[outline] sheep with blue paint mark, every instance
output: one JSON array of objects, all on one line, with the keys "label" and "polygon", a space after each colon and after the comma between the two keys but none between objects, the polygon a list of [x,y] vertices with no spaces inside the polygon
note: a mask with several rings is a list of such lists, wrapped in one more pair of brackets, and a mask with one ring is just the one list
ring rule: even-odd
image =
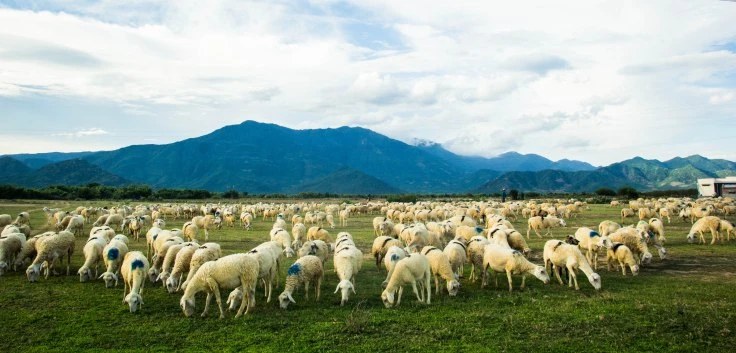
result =
[{"label": "sheep with blue paint mark", "polygon": [[108,289],[118,285],[118,276],[120,273],[120,267],[125,256],[128,252],[128,248],[127,244],[123,239],[116,236],[103,248],[103,259],[106,269],[106,271],[100,276],[104,281]]},{"label": "sheep with blue paint mark", "polygon": [[375,259],[377,268],[380,268],[381,261],[384,259],[389,248],[393,246],[402,247],[402,243],[399,240],[389,236],[379,236],[374,239],[372,246],[371,254]]},{"label": "sheep with blue paint mark", "polygon": [[[80,282],[84,283],[95,278],[99,275],[98,270],[100,261],[103,260],[103,251],[107,243],[107,239],[103,236],[100,235],[96,236],[91,236],[87,241],[83,249],[85,260],[84,264],[79,268],[78,273],[80,277]],[[92,266],[94,266],[94,277],[92,274]]]},{"label": "sheep with blue paint mark", "polygon": [[303,283],[305,288],[305,300],[308,300],[309,285],[311,281],[315,284],[316,300],[319,301],[321,283],[324,271],[322,261],[317,257],[313,255],[306,255],[298,259],[294,264],[290,266],[287,272],[287,276],[284,290],[279,296],[279,304],[282,309],[287,309],[290,303],[297,304],[292,295],[297,288]]},{"label": "sheep with blue paint mark", "polygon": [[472,237],[477,236],[481,236],[485,233],[485,229],[481,227],[473,227],[462,225],[455,228],[455,238],[460,237],[464,238],[466,242],[469,242]]},{"label": "sheep with blue paint mark", "polygon": [[610,240],[606,237],[601,237],[598,232],[586,227],[579,227],[575,234],[575,239],[579,241],[578,246],[586,251],[586,258],[596,271],[597,270],[598,260],[598,253],[600,249],[610,247]]},{"label": "sheep with blue paint mark", "polygon": [[121,272],[125,287],[124,294],[123,304],[128,304],[131,313],[137,312],[140,306],[145,305],[141,295],[145,282],[146,274],[149,267],[149,263],[145,255],[139,251],[131,251],[126,254],[121,265]]}]

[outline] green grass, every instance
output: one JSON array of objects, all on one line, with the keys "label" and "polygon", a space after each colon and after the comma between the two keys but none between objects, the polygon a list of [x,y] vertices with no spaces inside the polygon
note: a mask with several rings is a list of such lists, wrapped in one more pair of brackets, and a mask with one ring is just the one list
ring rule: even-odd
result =
[{"label": "green grass", "polygon": [[[499,279],[499,289],[468,282],[469,265],[458,298],[449,298],[445,293],[432,297],[431,305],[418,304],[409,290],[398,308],[385,309],[380,300],[380,284],[386,273],[376,268],[372,259],[366,258],[357,281],[357,292],[345,307],[340,307],[340,295],[333,293],[338,282],[329,260],[320,302],[304,301],[302,289],[294,295],[297,302],[285,310],[279,309],[276,298],[267,304],[259,288],[256,308],[246,317],[236,320],[231,312],[221,321],[214,306],[208,318],[185,318],[178,305],[181,294],[170,295],[159,285],[146,284],[143,294],[145,304],[139,313],[131,314],[122,302],[122,285],[114,289],[106,289],[103,282],[79,283],[76,271],[83,262],[82,248],[86,238],[78,241],[72,263],[72,276],[57,276],[32,284],[27,282],[23,269],[0,276],[0,352],[41,351],[123,350],[128,351],[334,351],[568,351],[602,352],[632,351],[731,352],[736,342],[736,243],[712,246],[687,244],[684,238],[691,224],[675,220],[666,226],[670,259],[663,261],[657,258],[635,278],[599,269],[604,289],[595,292],[583,275],[579,275],[581,291],[556,284],[545,285],[530,276],[526,290],[508,293],[504,276]],[[253,230],[225,229],[211,233],[211,239],[221,243],[226,254],[245,251],[267,240],[271,222],[258,218]],[[595,205],[579,217],[569,221],[567,228],[553,229],[555,239],[571,233],[579,226],[595,227],[603,219],[618,220],[618,209]],[[40,209],[44,206],[60,206],[69,211],[79,204],[45,202],[18,204],[0,201],[0,212],[14,215],[23,210],[31,211],[34,228],[37,233],[45,221]],[[363,253],[369,256],[373,236],[371,226],[372,214],[350,218],[348,228],[335,228],[331,234],[344,230],[352,233]],[[533,262],[541,263],[541,249],[546,239],[537,239],[532,232]],[[526,230],[525,219],[513,223],[523,234]],[[185,221],[167,220],[167,227],[178,227]],[[145,250],[145,242],[132,243],[132,249]],[[197,311],[203,310],[204,297],[197,297]],[[282,267],[281,278],[293,258]],[[521,278],[514,276],[516,289]]]}]

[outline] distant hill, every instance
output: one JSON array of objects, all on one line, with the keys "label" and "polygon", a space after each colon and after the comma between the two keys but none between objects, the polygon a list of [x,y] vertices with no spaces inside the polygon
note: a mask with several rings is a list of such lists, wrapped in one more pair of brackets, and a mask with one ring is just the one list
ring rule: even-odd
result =
[{"label": "distant hill", "polygon": [[312,192],[342,194],[392,194],[401,193],[402,191],[385,183],[378,179],[356,170],[346,167],[338,170],[314,181],[305,183],[291,190],[293,193],[304,192]]},{"label": "distant hill", "polygon": [[82,159],[72,159],[45,165],[37,170],[33,170],[21,162],[7,156],[0,158],[0,183],[4,183],[27,187],[43,187],[53,185],[85,185],[91,183],[97,183],[102,185],[115,186],[119,186],[131,184],[131,182],[123,178],[108,172]]},{"label": "distant hill", "polygon": [[15,159],[22,162],[33,169],[37,169],[49,164],[72,159],[83,158],[95,152],[50,152],[46,153],[24,154],[16,154],[11,156]]}]

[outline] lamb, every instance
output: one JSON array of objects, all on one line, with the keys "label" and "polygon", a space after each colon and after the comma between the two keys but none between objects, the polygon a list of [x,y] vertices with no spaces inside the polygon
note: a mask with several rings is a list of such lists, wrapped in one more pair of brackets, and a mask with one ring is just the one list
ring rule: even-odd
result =
[{"label": "lamb", "polygon": [[278,296],[279,304],[282,309],[287,309],[290,303],[296,303],[291,294],[303,283],[305,287],[305,300],[308,300],[309,286],[310,282],[315,282],[316,301],[319,301],[321,283],[323,275],[323,264],[321,259],[313,255],[306,255],[298,259],[294,264],[290,266],[287,272],[287,277],[285,283],[285,290]]},{"label": "lamb", "polygon": [[327,243],[331,243],[332,242],[330,238],[329,233],[326,229],[320,228],[322,227],[313,226],[308,229],[307,236],[307,240],[321,240]]},{"label": "lamb", "polygon": [[[419,302],[429,304],[431,303],[431,268],[427,257],[419,253],[414,253],[398,261],[395,266],[392,272],[388,284],[380,296],[386,308],[399,305],[403,291],[403,285],[411,284],[413,291]],[[421,295],[417,287],[417,281],[423,287]],[[396,291],[399,297],[394,300]]]},{"label": "lamb", "polygon": [[463,266],[467,259],[467,246],[463,238],[459,238],[451,241],[447,244],[443,250],[443,252],[447,257],[450,263],[452,268],[452,272],[459,278],[463,278]]},{"label": "lamb", "polygon": [[121,273],[125,286],[123,304],[128,304],[131,313],[135,313],[144,303],[141,295],[145,282],[145,278],[149,265],[147,258],[139,251],[131,251],[126,254],[121,265]]},{"label": "lamb", "polygon": [[539,238],[542,238],[538,231],[540,229],[547,229],[545,236],[550,236],[550,228],[559,227],[557,226],[565,227],[566,225],[564,219],[558,218],[554,216],[540,217],[542,216],[536,216],[528,219],[527,239],[529,239],[531,229],[533,229]]},{"label": "lamb", "polygon": [[426,256],[429,261],[431,270],[434,278],[435,288],[435,294],[439,294],[439,276],[446,281],[447,291],[450,296],[456,296],[460,287],[457,275],[453,272],[449,260],[443,251],[433,246],[426,246],[422,249],[421,254]]},{"label": "lamb", "polygon": [[[99,275],[98,270],[99,264],[103,257],[103,251],[107,243],[107,239],[103,236],[91,236],[88,240],[83,249],[85,261],[78,271],[78,274],[82,283],[95,278]],[[94,266],[95,273],[93,277],[91,266]]]},{"label": "lamb", "polygon": [[292,249],[299,249],[305,241],[307,241],[306,237],[307,231],[306,227],[303,223],[299,222],[293,225],[292,230],[293,241],[292,242]]},{"label": "lamb", "polygon": [[36,242],[37,253],[36,257],[26,270],[26,274],[29,282],[35,282],[39,279],[41,267],[45,267],[45,279],[48,279],[50,272],[54,269],[57,259],[63,261],[65,254],[67,257],[67,269],[66,274],[68,277],[70,270],[70,263],[71,257],[74,251],[74,234],[66,231],[62,231],[52,235],[39,238]]},{"label": "lamb", "polygon": [[328,260],[330,251],[330,246],[322,240],[315,240],[304,243],[298,251],[298,257],[303,257],[307,255],[311,255],[316,256],[321,260],[323,265]]},{"label": "lamb", "polygon": [[283,251],[287,258],[294,256],[294,251],[291,247],[292,243],[291,237],[287,231],[281,228],[275,228],[270,231],[270,240],[280,244]]},{"label": "lamb", "polygon": [[601,286],[601,276],[594,272],[590,265],[578,247],[559,240],[550,240],[545,243],[543,253],[543,257],[546,269],[551,265],[556,277],[561,285],[563,282],[557,268],[567,268],[568,272],[568,284],[571,288],[574,281],[576,291],[580,289],[577,281],[576,270],[579,269],[583,271],[591,284],[596,290],[600,290]]},{"label": "lamb", "polygon": [[498,285],[496,272],[506,272],[509,286],[509,292],[512,292],[512,274],[522,274],[522,281],[520,289],[525,289],[525,279],[527,274],[532,274],[544,283],[548,284],[550,279],[544,267],[536,265],[530,262],[518,251],[495,244],[489,244],[485,246],[483,266],[483,288],[487,283],[487,272],[489,268],[493,271],[496,288]]},{"label": "lamb", "polygon": [[626,276],[626,266],[628,265],[632,273],[635,277],[639,271],[639,267],[634,259],[632,251],[625,245],[621,243],[614,243],[607,251],[607,255],[606,259],[608,266],[608,270],[611,271],[611,265],[614,260],[617,260],[624,276]]},{"label": "lamb", "polygon": [[210,261],[214,261],[218,259],[222,256],[222,253],[220,245],[216,243],[205,243],[196,250],[192,256],[187,277],[187,279],[182,283],[180,288],[185,289],[191,279],[199,268],[205,263]]},{"label": "lamb", "polygon": [[697,220],[692,226],[687,236],[687,241],[690,243],[694,243],[696,239],[696,232],[700,238],[700,243],[706,244],[705,240],[704,233],[710,231],[712,235],[712,240],[710,244],[714,244],[718,238],[721,225],[721,219],[715,216],[706,216]]},{"label": "lamb", "polygon": [[358,248],[353,245],[348,244],[337,247],[333,259],[335,271],[340,281],[337,286],[335,292],[341,291],[341,306],[348,302],[350,293],[351,290],[355,294],[355,278],[362,266],[362,253]]},{"label": "lamb", "polygon": [[488,239],[482,236],[476,236],[471,239],[467,246],[467,261],[471,264],[471,268],[470,281],[474,282],[478,278],[478,274],[476,271],[480,272],[483,267],[483,261],[484,249],[485,245],[489,244],[490,242]]},{"label": "lamb", "polygon": [[575,233],[574,238],[579,241],[578,246],[582,249],[586,250],[586,257],[589,263],[597,270],[598,260],[598,252],[601,248],[610,246],[610,242],[607,237],[601,237],[599,233],[587,227],[580,227]]},{"label": "lamb", "polygon": [[379,236],[374,239],[371,252],[376,261],[376,267],[379,268],[381,262],[386,254],[387,250],[392,246],[402,247],[402,243],[397,239],[393,238],[389,236]]},{"label": "lamb", "polygon": [[112,288],[113,286],[117,286],[118,280],[118,275],[120,272],[120,267],[125,256],[128,252],[128,245],[120,238],[115,237],[104,247],[102,252],[106,270],[100,277],[100,278],[104,280],[107,288]]},{"label": "lamb", "polygon": [[647,244],[642,235],[635,229],[631,227],[624,227],[613,233],[608,236],[611,242],[615,242],[622,243],[628,247],[637,258],[637,264],[647,263],[651,261],[652,255],[649,251]]},{"label": "lamb", "polygon": [[255,306],[255,287],[257,283],[259,268],[258,260],[245,254],[233,254],[221,258],[215,261],[211,261],[204,264],[198,269],[188,284],[180,301],[180,306],[186,317],[190,317],[194,312],[195,306],[195,296],[198,292],[205,291],[207,296],[202,317],[207,315],[213,294],[220,310],[220,320],[225,317],[219,289],[233,289],[239,286],[247,299],[243,300],[235,317],[238,318],[244,314],[247,315],[250,309]]},{"label": "lamb", "polygon": [[621,228],[621,225],[615,222],[608,220],[604,220],[599,224],[598,229],[599,234],[601,237],[606,236],[612,233]]},{"label": "lamb", "polygon": [[185,246],[180,249],[174,260],[174,265],[170,275],[165,282],[168,293],[173,293],[181,289],[182,278],[185,272],[189,272],[191,260],[196,250],[200,248],[199,244],[192,242],[187,242]]},{"label": "lamb", "polygon": [[11,264],[15,270],[16,267],[16,260],[17,256],[21,251],[25,245],[26,241],[25,235],[20,233],[13,233],[0,236],[0,276],[10,268]]}]

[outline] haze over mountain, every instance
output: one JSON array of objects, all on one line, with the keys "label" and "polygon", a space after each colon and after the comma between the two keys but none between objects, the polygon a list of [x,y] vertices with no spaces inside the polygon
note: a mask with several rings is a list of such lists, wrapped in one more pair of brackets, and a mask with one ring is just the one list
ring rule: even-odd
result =
[{"label": "haze over mountain", "polygon": [[734,175],[736,163],[723,160],[711,160],[697,155],[663,162],[636,158],[596,169],[586,162],[563,160],[555,162],[535,154],[523,155],[511,151],[493,158],[460,156],[446,150],[439,144],[423,141],[410,145],[363,128],[349,127],[326,129],[295,130],[272,124],[247,121],[240,124],[223,127],[209,134],[164,145],[134,145],[112,151],[95,152],[26,154],[0,158],[0,182],[34,187],[56,184],[83,184],[91,182],[112,185],[139,183],[159,188],[187,188],[220,191],[232,189],[254,193],[273,193],[324,192],[350,194],[380,194],[406,192],[427,193],[457,193],[464,192],[495,193],[505,187],[529,191],[550,191],[569,192],[592,191],[600,187],[632,186],[641,189],[694,187],[695,178]]}]

